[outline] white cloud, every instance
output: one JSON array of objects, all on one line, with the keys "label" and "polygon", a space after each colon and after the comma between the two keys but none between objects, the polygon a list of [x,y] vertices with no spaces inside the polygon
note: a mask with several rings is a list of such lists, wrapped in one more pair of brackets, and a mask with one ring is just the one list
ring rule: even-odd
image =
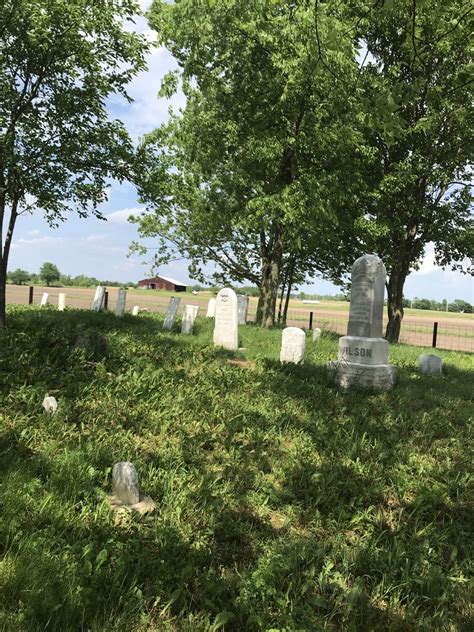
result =
[{"label": "white cloud", "polygon": [[137,207],[123,209],[110,213],[105,216],[108,221],[115,224],[127,225],[129,223],[128,220],[129,216],[138,215],[146,209]]},{"label": "white cloud", "polygon": [[27,232],[28,235],[33,237],[34,236],[38,236],[40,234],[40,230],[34,229],[36,230],[31,230]]},{"label": "white cloud", "polygon": [[108,236],[107,235],[99,234],[92,234],[90,235],[83,240],[88,243],[93,243],[102,242],[106,240]]},{"label": "white cloud", "polygon": [[22,238],[15,240],[12,244],[12,249],[16,249],[26,247],[49,247],[57,245],[64,243],[64,239],[61,237],[52,237],[44,236],[36,238],[28,239]]},{"label": "white cloud", "polygon": [[411,273],[414,275],[425,275],[430,274],[436,270],[440,269],[435,262],[435,257],[434,244],[432,243],[428,243],[425,249],[424,257],[420,265],[419,269]]}]

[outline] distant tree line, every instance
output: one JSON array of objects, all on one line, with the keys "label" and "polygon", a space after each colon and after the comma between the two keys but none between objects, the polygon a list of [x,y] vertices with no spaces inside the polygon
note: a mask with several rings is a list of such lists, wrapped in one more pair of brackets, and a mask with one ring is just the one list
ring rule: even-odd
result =
[{"label": "distant tree line", "polygon": [[440,311],[446,311],[456,313],[473,313],[473,305],[466,301],[461,299],[457,299],[451,302],[447,302],[447,300],[440,301],[424,298],[415,297],[413,300],[403,298],[403,307],[410,307],[414,309],[418,309]]},{"label": "distant tree line", "polygon": [[50,262],[45,262],[41,267],[39,273],[29,272],[19,268],[7,273],[7,282],[11,284],[20,285],[27,285],[44,284],[48,286],[53,285],[59,287],[91,287],[101,285],[112,287],[119,287],[123,286],[132,287],[136,287],[137,283],[130,281],[125,283],[117,281],[104,280],[100,280],[94,277],[83,275],[74,276],[62,274],[56,265]]}]

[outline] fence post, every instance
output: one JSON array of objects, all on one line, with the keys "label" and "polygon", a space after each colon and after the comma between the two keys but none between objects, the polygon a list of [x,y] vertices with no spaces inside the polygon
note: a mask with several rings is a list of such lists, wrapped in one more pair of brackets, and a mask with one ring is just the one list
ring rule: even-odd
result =
[{"label": "fence post", "polygon": [[433,328],[432,347],[435,348],[436,348],[437,342],[438,326],[438,322],[434,322]]},{"label": "fence post", "polygon": [[29,286],[29,290],[28,303],[29,305],[33,304],[33,298],[34,288],[33,286]]},{"label": "fence post", "polygon": [[309,315],[309,330],[312,330],[313,324],[313,312],[311,311]]},{"label": "fence post", "polygon": [[106,310],[108,309],[108,304],[109,292],[107,291],[105,291],[104,296],[104,300],[103,309]]}]

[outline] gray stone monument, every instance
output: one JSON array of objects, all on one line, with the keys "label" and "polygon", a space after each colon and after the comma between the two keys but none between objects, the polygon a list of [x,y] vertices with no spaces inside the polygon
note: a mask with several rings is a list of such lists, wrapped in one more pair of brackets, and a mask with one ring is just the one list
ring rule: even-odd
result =
[{"label": "gray stone monument", "polygon": [[216,299],[215,314],[215,322],[213,340],[215,346],[220,346],[226,349],[233,350],[238,350],[238,302],[236,293],[230,288],[223,288],[217,295]]},{"label": "gray stone monument", "polygon": [[40,303],[41,308],[42,307],[47,305],[49,298],[49,294],[45,292],[46,293],[43,293]]},{"label": "gray stone monument", "polygon": [[209,299],[207,310],[206,317],[210,318],[214,318],[215,316],[215,310],[216,300],[214,297]]},{"label": "gray stone monument", "polygon": [[288,327],[282,330],[282,341],[280,355],[280,362],[285,363],[293,363],[297,364],[302,362],[304,358],[305,344],[305,338],[306,338],[304,330],[296,327]]},{"label": "gray stone monument", "polygon": [[156,506],[152,499],[140,493],[138,481],[138,476],[134,465],[130,462],[119,462],[114,465],[112,472],[112,495],[109,499],[113,509],[118,510],[133,510],[143,514],[148,513],[154,510]]},{"label": "gray stone monument", "polygon": [[126,301],[127,290],[123,289],[119,289],[117,299],[115,311],[115,315],[118,317],[122,317],[123,316],[125,311]]},{"label": "gray stone monument", "polygon": [[193,305],[185,305],[183,313],[181,331],[182,334],[191,334],[193,329],[195,319],[199,311],[199,306]]},{"label": "gray stone monument", "polygon": [[352,268],[351,298],[348,328],[348,334],[339,339],[339,360],[328,362],[327,366],[337,386],[345,390],[352,387],[364,389],[383,390],[390,390],[394,385],[396,377],[396,367],[388,363],[388,343],[382,336],[383,307],[386,272],[382,261],[374,255],[364,255],[355,261]]},{"label": "gray stone monument", "polygon": [[94,298],[91,306],[91,310],[97,312],[101,310],[104,304],[105,298],[105,294],[106,288],[103,286],[97,286]]},{"label": "gray stone monument", "polygon": [[442,359],[440,356],[433,354],[421,354],[418,358],[418,365],[420,373],[430,375],[442,375]]},{"label": "gray stone monument", "polygon": [[163,330],[172,330],[174,324],[181,299],[178,297],[171,297],[163,324]]},{"label": "gray stone monument", "polygon": [[238,295],[238,325],[245,325],[247,322],[247,315],[248,311],[249,297],[245,295]]},{"label": "gray stone monument", "polygon": [[64,293],[59,293],[58,296],[58,311],[64,311],[66,304],[66,294]]}]

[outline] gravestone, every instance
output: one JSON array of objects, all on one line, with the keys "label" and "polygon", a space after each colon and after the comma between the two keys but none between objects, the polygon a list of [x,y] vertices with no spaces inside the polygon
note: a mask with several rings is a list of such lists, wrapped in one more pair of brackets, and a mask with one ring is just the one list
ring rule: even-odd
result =
[{"label": "gravestone", "polygon": [[152,499],[140,493],[138,481],[138,476],[134,465],[130,462],[119,462],[114,465],[112,472],[112,494],[109,498],[112,508],[116,510],[133,510],[143,514],[151,512],[157,507]]},{"label": "gravestone", "polygon": [[132,314],[133,316],[137,316],[140,312],[140,308],[139,305],[134,305],[132,309]]},{"label": "gravestone", "polygon": [[238,295],[237,300],[238,298],[238,325],[245,325],[247,322],[247,315],[248,311],[249,297],[245,295]]},{"label": "gravestone", "polygon": [[315,341],[319,340],[320,336],[321,338],[322,331],[320,328],[316,328],[312,330],[312,340]]},{"label": "gravestone", "polygon": [[217,293],[215,309],[215,322],[213,340],[215,346],[220,346],[226,349],[233,350],[238,350],[238,302],[236,293],[230,288],[224,288]]},{"label": "gravestone", "polygon": [[442,375],[442,359],[440,356],[433,354],[421,354],[418,358],[418,365],[420,373],[430,375]]},{"label": "gravestone", "polygon": [[163,324],[163,330],[172,330],[174,324],[181,299],[178,297],[171,297]]},{"label": "gravestone", "polygon": [[101,310],[104,304],[105,298],[105,294],[106,288],[103,286],[97,286],[96,289],[93,301],[92,300],[91,310],[97,312]]},{"label": "gravestone", "polygon": [[351,285],[351,298],[348,329],[348,334],[339,339],[339,360],[328,362],[327,367],[336,385],[345,390],[352,387],[364,389],[389,390],[393,387],[396,377],[396,367],[388,364],[388,343],[382,336],[383,307],[386,272],[382,261],[374,255],[364,255],[355,261],[352,268]]},{"label": "gravestone", "polygon": [[214,297],[209,299],[207,310],[206,317],[210,318],[214,318],[215,316],[215,312],[216,300]]},{"label": "gravestone", "polygon": [[43,408],[44,408],[47,413],[53,414],[57,411],[58,407],[58,403],[55,397],[46,395],[42,403]]},{"label": "gravestone", "polygon": [[40,303],[41,308],[42,307],[47,305],[49,298],[49,294],[45,292],[46,293],[43,293]]},{"label": "gravestone", "polygon": [[124,289],[119,289],[117,299],[115,311],[115,315],[118,317],[122,317],[124,315],[126,303],[126,299],[127,291]]},{"label": "gravestone", "polygon": [[66,294],[64,293],[59,293],[58,296],[58,311],[64,311],[66,304]]},{"label": "gravestone", "polygon": [[191,305],[185,305],[184,308],[182,320],[181,331],[182,334],[191,334],[192,332],[195,319],[199,311],[199,306]]},{"label": "gravestone", "polygon": [[305,333],[302,329],[295,327],[288,327],[283,329],[282,336],[280,356],[280,362],[285,363],[293,363],[297,364],[303,362],[305,347]]}]

